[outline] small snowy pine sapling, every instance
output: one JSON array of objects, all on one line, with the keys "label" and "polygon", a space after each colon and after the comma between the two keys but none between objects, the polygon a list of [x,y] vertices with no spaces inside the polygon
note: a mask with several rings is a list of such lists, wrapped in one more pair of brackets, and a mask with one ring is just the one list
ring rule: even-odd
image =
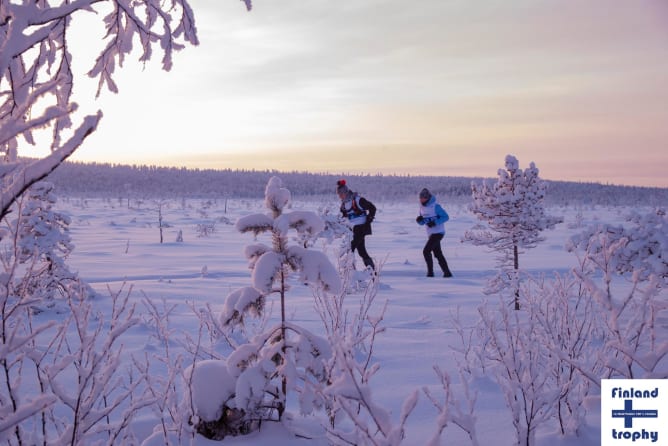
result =
[{"label": "small snowy pine sapling", "polygon": [[472,194],[473,202],[470,207],[471,212],[484,224],[466,232],[462,240],[473,244],[486,246],[493,252],[498,254],[497,264],[500,270],[494,281],[490,282],[490,292],[498,292],[510,287],[514,295],[514,307],[517,311],[520,307],[520,271],[519,258],[520,250],[532,248],[545,239],[540,234],[546,229],[552,229],[563,220],[559,217],[550,216],[545,213],[543,202],[545,197],[546,185],[538,176],[539,171],[533,162],[528,169],[520,170],[518,161],[513,155],[507,155],[505,161],[505,169],[498,169],[498,180],[493,184],[489,184],[485,181],[481,184],[472,183]]},{"label": "small snowy pine sapling", "polygon": [[[235,328],[244,325],[247,317],[261,315],[268,297],[276,293],[280,299],[280,324],[272,326],[239,344],[227,359],[226,366],[234,386],[233,392],[234,398],[227,399],[220,413],[225,416],[233,414],[232,419],[237,425],[221,427],[221,431],[233,432],[243,426],[250,428],[259,420],[271,419],[275,414],[280,421],[286,408],[288,391],[295,391],[302,413],[309,413],[321,404],[312,388],[313,384],[327,381],[325,360],[332,355],[327,341],[286,319],[288,278],[291,273],[298,272],[301,281],[330,293],[339,293],[341,284],[337,271],[322,252],[305,248],[304,242],[322,230],[323,222],[315,213],[302,211],[284,212],[292,196],[277,176],[268,181],[265,191],[265,204],[269,214],[254,214],[239,218],[235,227],[242,233],[250,232],[257,236],[267,232],[271,238],[271,245],[259,243],[247,247],[246,254],[252,269],[252,285],[232,292],[226,299],[220,318],[220,325],[228,339]],[[296,230],[300,245],[291,247],[288,236],[290,230]]]}]

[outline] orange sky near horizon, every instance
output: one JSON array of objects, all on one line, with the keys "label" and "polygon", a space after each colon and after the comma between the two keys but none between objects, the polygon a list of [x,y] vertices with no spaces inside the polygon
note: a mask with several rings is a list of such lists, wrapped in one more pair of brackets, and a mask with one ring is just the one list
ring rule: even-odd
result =
[{"label": "orange sky near horizon", "polygon": [[[94,83],[79,81],[74,89],[84,114],[101,108],[105,114],[97,130],[75,154],[73,160],[196,167],[294,170],[337,173],[385,173],[492,177],[508,153],[516,155],[523,167],[534,161],[545,179],[668,187],[668,2],[661,0],[618,1],[614,0],[521,0],[479,2],[424,0],[418,3],[395,0],[370,0],[363,2],[255,0],[253,12],[246,13],[241,1],[193,0],[201,45],[178,53],[171,73],[127,63],[118,74],[119,95],[105,94],[96,101],[89,100]],[[95,55],[90,39],[81,39],[80,53]]]}]

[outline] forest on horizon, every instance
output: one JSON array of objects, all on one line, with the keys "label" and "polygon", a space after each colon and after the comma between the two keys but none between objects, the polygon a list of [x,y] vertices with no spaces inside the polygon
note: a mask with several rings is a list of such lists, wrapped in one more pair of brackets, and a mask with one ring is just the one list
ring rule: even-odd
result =
[{"label": "forest on horizon", "polygon": [[[49,181],[53,182],[59,195],[93,198],[262,198],[268,178],[279,175],[295,197],[310,197],[335,196],[335,186],[338,179],[345,178],[352,189],[374,200],[380,201],[389,200],[402,201],[414,199],[421,188],[426,187],[445,201],[461,203],[469,202],[471,195],[471,181],[482,182],[482,178],[464,177],[373,174],[330,174],[293,171],[289,172],[222,169],[205,169],[100,163],[65,162],[47,177]],[[668,188],[658,188],[577,182],[545,180],[548,185],[547,203],[555,205],[631,205],[664,206],[668,203]],[[495,172],[490,172],[490,179],[494,176]]]}]

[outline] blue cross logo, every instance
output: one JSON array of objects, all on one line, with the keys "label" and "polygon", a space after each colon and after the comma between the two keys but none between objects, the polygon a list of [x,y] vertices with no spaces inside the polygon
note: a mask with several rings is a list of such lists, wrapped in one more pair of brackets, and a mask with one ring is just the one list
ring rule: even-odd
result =
[{"label": "blue cross logo", "polygon": [[627,399],[625,402],[625,406],[623,410],[612,410],[612,418],[624,418],[624,428],[633,428],[632,423],[634,418],[658,418],[658,410],[634,410],[632,407],[632,400]]}]

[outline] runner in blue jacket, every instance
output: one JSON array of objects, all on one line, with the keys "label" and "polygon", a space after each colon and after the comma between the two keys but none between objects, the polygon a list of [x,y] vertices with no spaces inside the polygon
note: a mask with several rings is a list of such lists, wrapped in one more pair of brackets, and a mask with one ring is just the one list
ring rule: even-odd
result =
[{"label": "runner in blue jacket", "polygon": [[420,225],[424,225],[429,238],[424,246],[423,253],[427,268],[427,277],[434,277],[432,252],[435,258],[436,258],[443,273],[443,277],[453,277],[442,251],[440,242],[444,238],[445,234],[444,223],[448,221],[449,217],[447,213],[436,200],[436,197],[432,195],[428,189],[424,188],[419,193],[420,208],[419,215],[415,221]]}]

